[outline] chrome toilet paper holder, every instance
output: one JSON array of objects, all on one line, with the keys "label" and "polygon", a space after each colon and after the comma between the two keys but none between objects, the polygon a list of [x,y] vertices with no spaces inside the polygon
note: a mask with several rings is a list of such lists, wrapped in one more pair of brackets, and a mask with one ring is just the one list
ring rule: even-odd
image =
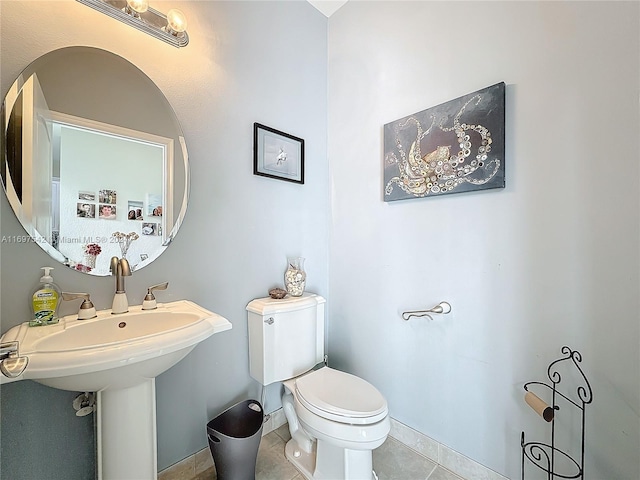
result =
[{"label": "chrome toilet paper holder", "polygon": [[425,316],[432,320],[433,320],[432,314],[447,314],[451,312],[452,308],[450,304],[445,301],[443,301],[438,304],[430,309],[423,310],[407,311],[402,313],[402,317],[406,322],[412,317],[423,317]]}]

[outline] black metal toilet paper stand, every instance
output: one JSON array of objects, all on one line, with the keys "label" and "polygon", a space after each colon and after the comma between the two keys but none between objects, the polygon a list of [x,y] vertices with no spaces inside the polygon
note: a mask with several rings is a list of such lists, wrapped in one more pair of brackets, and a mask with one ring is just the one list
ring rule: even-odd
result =
[{"label": "black metal toilet paper stand", "polygon": [[[584,480],[585,424],[585,408],[592,400],[592,389],[583,371],[578,364],[582,361],[582,354],[563,345],[561,351],[564,356],[552,362],[547,369],[548,377],[551,383],[537,382],[529,382],[524,385],[524,390],[528,392],[525,396],[527,403],[547,421],[551,423],[551,434],[550,443],[525,441],[525,432],[521,432],[522,462],[522,480],[525,480],[525,465],[529,462],[547,474],[547,479],[552,480],[557,478],[570,479],[578,478]],[[577,409],[580,419],[581,428],[580,435],[580,457],[579,461],[564,450],[559,449],[556,428],[556,413],[561,410],[560,403],[564,407]],[[577,369],[578,375],[575,391],[571,389],[564,394],[558,389],[562,379],[560,369],[569,373],[571,368]],[[551,405],[547,405],[528,388],[534,385],[540,386],[551,392]],[[567,420],[562,425],[567,425]]]}]

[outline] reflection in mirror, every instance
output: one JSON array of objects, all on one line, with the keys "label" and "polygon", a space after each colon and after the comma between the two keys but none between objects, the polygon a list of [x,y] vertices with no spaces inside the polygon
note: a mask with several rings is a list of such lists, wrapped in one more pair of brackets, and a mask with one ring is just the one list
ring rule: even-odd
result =
[{"label": "reflection in mirror", "polygon": [[174,113],[164,96],[147,76],[124,59],[103,50],[85,47],[71,47],[52,52],[33,62],[16,81],[6,96],[2,118],[5,136],[1,174],[7,197],[16,215],[30,236],[55,259],[74,269],[94,275],[109,275],[109,261],[112,256],[124,256],[116,232],[135,233],[137,238],[129,247],[127,257],[133,269],[138,269],[154,260],[174,238],[185,213],[188,195],[188,163],[184,138]]}]

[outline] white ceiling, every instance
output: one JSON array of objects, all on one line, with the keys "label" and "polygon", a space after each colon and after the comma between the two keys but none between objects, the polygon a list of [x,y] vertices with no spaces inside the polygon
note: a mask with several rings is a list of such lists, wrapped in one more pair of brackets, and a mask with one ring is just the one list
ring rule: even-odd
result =
[{"label": "white ceiling", "polygon": [[329,17],[345,4],[348,0],[308,0],[308,2],[325,15]]}]

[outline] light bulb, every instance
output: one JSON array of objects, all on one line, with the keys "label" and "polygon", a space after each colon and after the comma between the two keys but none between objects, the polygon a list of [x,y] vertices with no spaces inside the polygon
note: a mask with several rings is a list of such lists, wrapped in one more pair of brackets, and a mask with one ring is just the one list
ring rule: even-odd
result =
[{"label": "light bulb", "polygon": [[148,10],[149,4],[148,0],[127,0],[127,5],[130,10],[139,14],[146,12]]},{"label": "light bulb", "polygon": [[170,31],[177,33],[181,33],[185,31],[187,27],[187,23],[186,19],[184,15],[180,10],[176,9],[170,9],[167,14],[167,26]]}]

